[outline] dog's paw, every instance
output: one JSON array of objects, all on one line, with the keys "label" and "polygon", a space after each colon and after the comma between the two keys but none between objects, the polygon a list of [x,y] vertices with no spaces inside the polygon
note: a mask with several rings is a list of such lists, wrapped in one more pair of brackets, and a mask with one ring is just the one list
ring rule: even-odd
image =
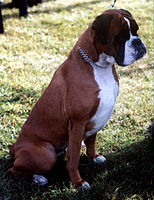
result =
[{"label": "dog's paw", "polygon": [[37,174],[33,175],[33,184],[38,184],[36,185],[42,186],[46,185],[48,182],[48,181],[45,177],[41,175],[35,175]]},{"label": "dog's paw", "polygon": [[106,160],[106,158],[104,156],[100,155],[96,155],[94,159],[93,157],[93,162],[99,164],[103,164]]},{"label": "dog's paw", "polygon": [[81,188],[84,189],[90,189],[90,186],[88,182],[84,181],[81,185]]},{"label": "dog's paw", "polygon": [[78,181],[80,182],[75,183],[75,188],[78,189],[90,189],[90,187],[89,183],[82,179],[83,180]]}]

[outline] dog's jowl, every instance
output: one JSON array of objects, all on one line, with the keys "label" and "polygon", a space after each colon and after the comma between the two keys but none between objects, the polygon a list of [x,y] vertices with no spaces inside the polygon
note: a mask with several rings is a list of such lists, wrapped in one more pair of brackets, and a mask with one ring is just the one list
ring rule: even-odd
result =
[{"label": "dog's jowl", "polygon": [[80,175],[78,168],[80,155],[81,144],[83,140],[87,149],[87,154],[93,161],[101,164],[106,160],[102,155],[96,154],[95,145],[96,133],[105,126],[112,114],[117,96],[119,87],[118,78],[115,68],[115,63],[121,66],[126,66],[143,57],[146,52],[146,47],[137,34],[138,26],[130,12],[122,9],[119,10],[113,9],[106,11],[97,17],[94,21],[80,37],[78,41],[73,48],[68,57],[55,73],[50,83],[32,110],[27,120],[22,128],[16,143],[11,146],[10,151],[14,159],[13,167],[9,171],[14,174],[29,174],[33,175],[34,181],[41,185],[46,184],[47,180],[43,175],[49,173],[56,161],[58,155],[67,148],[67,167],[71,180],[74,185],[89,188],[89,183],[83,180]]}]

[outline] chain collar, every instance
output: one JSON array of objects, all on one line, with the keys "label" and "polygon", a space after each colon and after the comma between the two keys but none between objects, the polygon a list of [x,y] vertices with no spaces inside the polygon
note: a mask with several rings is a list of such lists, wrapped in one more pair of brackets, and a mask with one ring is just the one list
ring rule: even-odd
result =
[{"label": "chain collar", "polygon": [[93,61],[91,59],[83,50],[81,47],[78,47],[79,52],[84,60],[86,62],[91,65],[95,67],[104,68],[102,66],[98,65]]}]

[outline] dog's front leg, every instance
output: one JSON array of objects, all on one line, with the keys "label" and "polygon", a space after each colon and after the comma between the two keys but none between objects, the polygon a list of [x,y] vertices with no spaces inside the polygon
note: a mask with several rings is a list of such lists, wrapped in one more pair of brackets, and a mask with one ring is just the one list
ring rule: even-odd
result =
[{"label": "dog's front leg", "polygon": [[96,135],[95,133],[94,135],[87,137],[84,141],[85,144],[87,149],[86,152],[89,157],[92,158],[95,163],[101,164],[105,162],[106,160],[106,158],[105,157],[101,155],[96,153],[95,145]]},{"label": "dog's front leg", "polygon": [[78,168],[80,157],[81,142],[82,142],[84,136],[85,128],[85,123],[79,122],[70,122],[69,129],[69,142],[67,154],[68,158],[67,164],[67,168],[72,182],[76,187],[80,187],[81,186],[87,188],[89,188],[90,187],[88,183],[82,179],[81,178]]},{"label": "dog's front leg", "polygon": [[94,158],[95,158],[96,154],[95,143],[96,138],[96,134],[93,135],[88,137],[84,140],[84,142],[86,146],[86,154],[89,156],[87,157]]}]

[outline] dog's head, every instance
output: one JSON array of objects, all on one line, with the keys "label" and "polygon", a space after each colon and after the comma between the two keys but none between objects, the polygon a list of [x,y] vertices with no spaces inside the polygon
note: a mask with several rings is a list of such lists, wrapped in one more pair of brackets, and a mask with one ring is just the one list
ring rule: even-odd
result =
[{"label": "dog's head", "polygon": [[113,56],[117,64],[121,66],[126,66],[131,64],[135,61],[143,57],[146,52],[146,47],[139,37],[137,33],[137,32],[139,28],[136,22],[132,16],[131,13],[125,10],[121,9],[117,10],[116,9],[112,9],[106,11],[95,19],[92,25],[92,28],[94,31],[98,42],[101,43],[102,49],[103,52],[111,56]]}]

